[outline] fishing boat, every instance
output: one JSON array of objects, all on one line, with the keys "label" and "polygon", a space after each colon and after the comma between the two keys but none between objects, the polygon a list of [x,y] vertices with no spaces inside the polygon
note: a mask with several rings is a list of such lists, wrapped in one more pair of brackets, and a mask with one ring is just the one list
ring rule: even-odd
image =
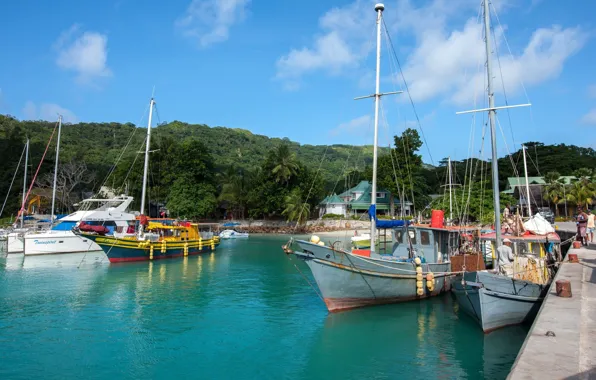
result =
[{"label": "fishing boat", "polygon": [[219,237],[222,239],[238,239],[247,238],[249,237],[249,233],[245,233],[236,231],[231,229],[227,229],[225,230],[220,232]]},{"label": "fishing boat", "polygon": [[213,234],[212,229],[217,224],[202,224],[186,222],[179,222],[165,219],[151,220],[145,215],[145,209],[149,162],[151,133],[152,116],[155,103],[152,97],[150,103],[146,142],[145,147],[145,155],[140,214],[133,231],[122,236],[107,236],[107,231],[76,231],[79,235],[95,242],[105,253],[111,263],[153,260],[180,257],[214,251],[221,240]]},{"label": "fishing boat", "polygon": [[[475,319],[485,333],[505,326],[518,324],[531,319],[535,316],[548,289],[553,276],[551,268],[556,259],[556,251],[560,251],[560,239],[555,232],[536,227],[540,224],[545,226],[537,215],[523,225],[530,231],[520,236],[513,234],[504,236],[512,242],[515,259],[512,264],[500,268],[496,256],[497,249],[503,244],[503,232],[501,227],[498,164],[496,144],[495,113],[497,109],[520,107],[515,105],[495,108],[491,67],[491,42],[489,0],[484,0],[484,23],[486,52],[487,56],[488,109],[465,111],[460,113],[488,112],[491,135],[493,196],[495,215],[495,232],[481,236],[480,243],[490,241],[496,270],[486,270],[466,271],[455,278],[453,282],[453,292],[461,308]],[[528,212],[531,217],[531,208],[528,201]]]},{"label": "fishing boat", "polygon": [[[412,225],[407,221],[399,220],[378,220],[376,213],[379,101],[381,96],[397,93],[380,93],[380,57],[383,4],[376,4],[377,44],[377,61],[375,94],[363,98],[375,98],[375,114],[373,152],[373,168],[371,200],[368,212],[371,219],[371,229],[368,238],[369,249],[345,249],[337,242],[325,244],[319,237],[313,236],[308,240],[291,240],[282,248],[286,254],[304,260],[312,272],[322,298],[330,312],[338,311],[366,306],[415,300],[439,295],[449,289],[448,273],[450,269],[449,257],[454,253],[449,250],[454,246],[449,243],[458,238],[458,233],[445,229],[428,226]],[[379,251],[376,242],[378,229],[390,230],[393,236],[393,245],[383,253]]]}]

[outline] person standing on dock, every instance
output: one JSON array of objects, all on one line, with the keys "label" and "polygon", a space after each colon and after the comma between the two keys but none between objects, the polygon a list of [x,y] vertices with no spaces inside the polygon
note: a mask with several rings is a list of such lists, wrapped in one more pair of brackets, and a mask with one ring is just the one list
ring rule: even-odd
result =
[{"label": "person standing on dock", "polygon": [[578,235],[583,245],[586,245],[586,232],[588,220],[588,215],[583,211],[582,207],[578,207],[577,223]]},{"label": "person standing on dock", "polygon": [[596,227],[595,220],[596,216],[594,210],[591,210],[587,220],[587,237],[589,242],[593,242],[594,236],[594,231]]}]

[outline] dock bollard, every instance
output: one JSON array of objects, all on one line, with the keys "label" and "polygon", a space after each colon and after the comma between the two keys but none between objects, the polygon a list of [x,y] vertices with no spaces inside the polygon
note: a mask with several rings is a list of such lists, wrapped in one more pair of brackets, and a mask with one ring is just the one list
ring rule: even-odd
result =
[{"label": "dock bollard", "polygon": [[572,294],[570,281],[566,280],[557,280],[556,283],[556,292],[557,296],[564,297],[572,297]]},{"label": "dock bollard", "polygon": [[579,263],[578,257],[577,254],[573,253],[569,253],[568,255],[568,259],[570,263]]}]

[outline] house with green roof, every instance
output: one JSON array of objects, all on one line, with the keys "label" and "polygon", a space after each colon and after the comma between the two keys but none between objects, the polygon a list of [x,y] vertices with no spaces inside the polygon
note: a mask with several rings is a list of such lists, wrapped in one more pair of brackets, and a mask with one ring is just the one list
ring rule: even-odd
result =
[{"label": "house with green roof", "polygon": [[[368,181],[362,181],[354,187],[338,195],[334,194],[328,196],[319,203],[320,211],[320,217],[326,214],[336,214],[346,216],[361,215],[367,212],[371,201],[372,184]],[[400,207],[402,206],[399,202],[395,202],[393,195],[388,191],[384,189],[377,189],[377,215],[394,215],[396,206],[401,211]],[[404,215],[411,215],[412,202],[404,202]]]},{"label": "house with green roof", "polygon": [[[526,187],[526,181],[525,177],[509,177],[507,180],[507,188],[501,193],[507,194],[514,195],[516,191],[519,187]],[[530,187],[542,187],[547,184],[544,178],[536,176],[534,177],[528,177],[528,183]],[[574,176],[560,176],[558,180],[566,185],[573,183],[577,178]]]},{"label": "house with green roof", "polygon": [[[530,204],[540,207],[550,207],[550,200],[544,197],[544,189],[547,184],[543,176],[534,176],[532,177],[528,177],[528,184],[530,195]],[[528,204],[526,200],[527,196],[526,187],[526,177],[508,177],[506,189],[501,193],[510,195],[518,201],[518,205],[524,206]],[[557,180],[566,185],[568,185],[576,181],[578,177],[572,176],[562,176]],[[555,207],[560,207],[560,205],[555,205]]]}]

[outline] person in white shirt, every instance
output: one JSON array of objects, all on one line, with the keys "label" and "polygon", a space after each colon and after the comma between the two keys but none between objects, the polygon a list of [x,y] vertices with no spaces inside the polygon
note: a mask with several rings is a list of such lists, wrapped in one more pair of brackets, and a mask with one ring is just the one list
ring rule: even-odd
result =
[{"label": "person in white shirt", "polygon": [[497,251],[497,265],[495,269],[504,270],[504,267],[512,263],[514,259],[513,252],[511,246],[512,243],[510,239],[506,238],[503,241],[503,245],[499,246],[496,251]]},{"label": "person in white shirt", "polygon": [[596,227],[595,220],[595,211],[593,210],[589,213],[587,223],[587,236],[589,241],[592,242],[594,241],[594,232]]}]

